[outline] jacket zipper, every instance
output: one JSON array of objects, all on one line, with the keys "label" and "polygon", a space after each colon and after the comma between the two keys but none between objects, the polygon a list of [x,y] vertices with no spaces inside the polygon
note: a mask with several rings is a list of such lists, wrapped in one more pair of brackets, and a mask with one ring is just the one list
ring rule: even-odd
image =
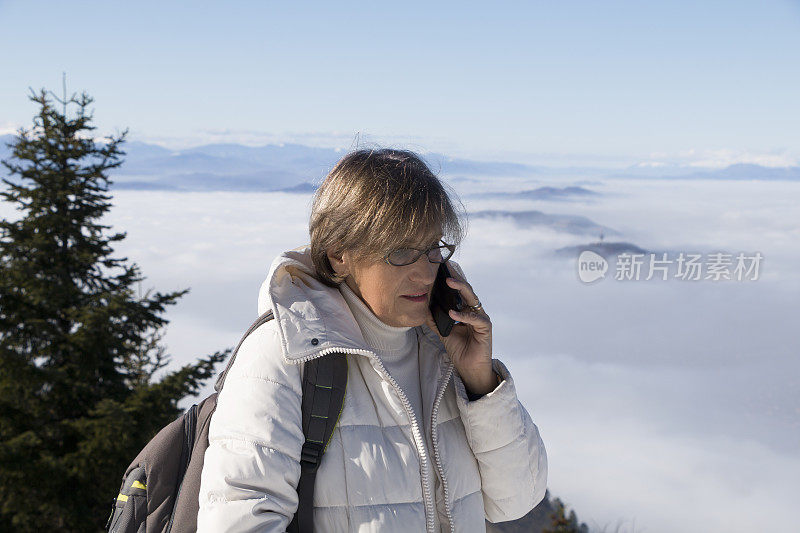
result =
[{"label": "jacket zipper", "polygon": [[[368,350],[359,349],[335,348],[324,349],[303,358],[290,360],[290,362],[297,364],[331,353],[344,353],[367,356],[377,363],[384,377],[392,384],[402,403],[411,422],[412,431],[419,454],[422,459],[423,481],[423,495],[426,511],[426,527],[427,531],[434,533],[434,513],[436,513],[435,501],[431,494],[430,471],[429,459],[424,452],[425,444],[416,419],[407,397],[397,383],[386,370],[379,358],[375,353]],[[438,408],[435,403],[434,409]]]},{"label": "jacket zipper", "polygon": [[438,426],[437,422],[439,404],[450,380],[454,367],[452,361],[448,366],[446,376],[441,385],[434,403],[431,417],[432,437],[432,442],[434,454],[435,464],[440,476],[444,495],[446,515],[448,522],[448,527],[449,531],[453,532],[453,518],[451,512],[447,483],[441,463],[437,445],[438,443]]}]

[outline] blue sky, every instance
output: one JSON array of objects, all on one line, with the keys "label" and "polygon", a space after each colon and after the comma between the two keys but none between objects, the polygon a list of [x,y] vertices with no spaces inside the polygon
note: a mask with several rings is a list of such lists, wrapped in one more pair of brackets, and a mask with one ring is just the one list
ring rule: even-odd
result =
[{"label": "blue sky", "polygon": [[348,148],[359,131],[363,139],[477,158],[508,158],[531,162],[682,162],[723,161],[797,165],[800,155],[800,2],[784,0],[704,2],[393,2],[29,2],[0,0],[0,46],[3,50],[0,83],[0,130],[7,132],[28,124],[35,107],[25,99],[29,87],[61,90],[61,73],[66,70],[69,90],[85,90],[95,97],[96,121],[102,134],[129,126],[133,138],[177,147],[218,141],[254,144],[281,141]]}]

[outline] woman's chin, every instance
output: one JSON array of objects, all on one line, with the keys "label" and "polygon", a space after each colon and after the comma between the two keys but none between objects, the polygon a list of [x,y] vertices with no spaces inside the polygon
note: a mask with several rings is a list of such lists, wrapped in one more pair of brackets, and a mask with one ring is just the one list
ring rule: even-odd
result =
[{"label": "woman's chin", "polygon": [[423,325],[427,322],[427,313],[417,316],[414,314],[409,314],[402,317],[392,322],[391,326],[392,325],[395,327],[415,327]]}]

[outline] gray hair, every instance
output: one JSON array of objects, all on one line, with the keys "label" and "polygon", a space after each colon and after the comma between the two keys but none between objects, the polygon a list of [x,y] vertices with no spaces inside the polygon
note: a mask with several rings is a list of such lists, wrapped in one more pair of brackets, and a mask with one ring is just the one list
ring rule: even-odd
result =
[{"label": "gray hair", "polygon": [[[401,247],[427,245],[440,238],[449,244],[460,245],[466,235],[467,213],[454,191],[434,174],[420,156],[410,151],[386,148],[376,149],[364,148],[349,152],[331,170],[315,193],[309,222],[310,242],[312,258],[319,279],[328,286],[336,287],[345,280],[334,271],[327,256],[328,251],[339,257],[344,250],[349,252],[358,260],[379,260],[393,250]],[[452,195],[461,207],[458,212]]]}]

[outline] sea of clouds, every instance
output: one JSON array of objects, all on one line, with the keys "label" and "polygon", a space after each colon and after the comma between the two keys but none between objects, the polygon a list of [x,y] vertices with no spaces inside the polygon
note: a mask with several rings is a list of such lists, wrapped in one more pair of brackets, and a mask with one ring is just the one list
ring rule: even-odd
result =
[{"label": "sea of clouds", "polygon": [[[800,183],[791,181],[609,178],[543,173],[529,179],[473,176],[445,176],[471,214],[487,210],[509,212],[508,216],[470,217],[468,238],[455,256],[494,322],[494,355],[506,363],[514,377],[520,398],[539,427],[549,457],[549,488],[594,529],[646,532],[719,532],[787,530],[797,521],[793,509],[800,498],[800,348],[797,332],[800,252]],[[175,367],[212,352],[234,346],[257,315],[257,293],[276,255],[306,243],[311,194],[276,192],[178,192],[121,190],[114,193],[112,209],[102,222],[128,234],[113,254],[139,264],[146,279],[140,288],[164,292],[192,288],[165,316],[170,320],[164,340]],[[520,224],[511,214],[528,210],[586,218],[610,231],[604,240],[631,243],[646,250],[680,252],[762,253],[759,279],[738,281],[615,280],[613,265],[604,279],[586,285],[578,278],[576,257],[556,254],[556,249],[598,241],[598,235],[567,232],[553,224]],[[486,192],[517,192],[542,187],[579,186],[598,194],[554,199],[487,197]],[[8,205],[0,204],[0,215],[16,219]]]}]

